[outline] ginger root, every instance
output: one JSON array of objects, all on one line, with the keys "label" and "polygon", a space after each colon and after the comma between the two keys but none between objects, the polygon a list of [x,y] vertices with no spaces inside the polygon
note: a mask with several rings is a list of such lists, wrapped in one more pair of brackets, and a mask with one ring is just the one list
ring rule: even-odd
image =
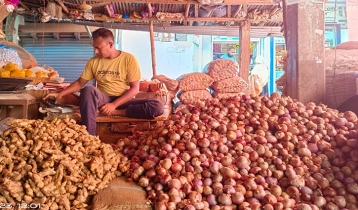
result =
[{"label": "ginger root", "polygon": [[69,118],[59,119],[55,119],[49,120],[35,120],[17,119],[8,121],[9,129],[5,131],[0,136],[0,174],[2,178],[0,181],[0,203],[10,203],[14,206],[18,203],[37,203],[41,205],[41,209],[63,209],[67,210],[76,209],[83,209],[87,208],[88,197],[103,189],[116,176],[115,171],[117,171],[120,161],[121,155],[115,152],[110,145],[104,144],[97,137],[89,135],[84,126],[77,125],[75,121]]}]

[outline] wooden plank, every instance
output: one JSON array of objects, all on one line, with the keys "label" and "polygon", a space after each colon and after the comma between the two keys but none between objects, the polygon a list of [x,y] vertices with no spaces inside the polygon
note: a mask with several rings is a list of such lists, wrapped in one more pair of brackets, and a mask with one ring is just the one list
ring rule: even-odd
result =
[{"label": "wooden plank", "polygon": [[188,17],[190,8],[190,4],[187,4],[185,10],[185,15],[184,13],[185,20],[184,21],[184,25],[188,25]]},{"label": "wooden plank", "polygon": [[[179,0],[181,1],[175,0],[96,0],[96,2],[113,2],[132,3],[136,3],[149,4],[147,3],[156,4],[195,4],[200,5],[200,3],[196,0]],[[274,4],[273,0],[226,0],[221,4],[228,5],[238,5],[242,4],[255,5],[274,5]]]},{"label": "wooden plank", "polygon": [[60,5],[62,9],[65,13],[69,14],[69,10],[67,8],[61,0],[56,0],[56,2]]},{"label": "wooden plank", "polygon": [[[153,21],[150,21],[149,29],[150,37],[151,50],[152,66],[152,70],[153,76],[157,75],[156,67],[156,63],[155,48],[154,31]],[[149,16],[151,19],[152,15],[152,7],[150,3],[148,5]]]},{"label": "wooden plank", "polygon": [[250,56],[251,52],[250,47],[250,24],[247,20],[246,22],[241,23],[241,30],[239,31],[240,51],[240,56],[239,54],[240,60],[239,58],[240,65],[239,63],[240,68],[239,75],[246,81],[248,81],[248,77],[250,61]]},{"label": "wooden plank", "polygon": [[[226,27],[228,26],[211,26],[210,28],[207,26],[194,26],[196,27],[188,26],[172,26],[168,25],[164,27],[160,25],[154,25],[154,32],[169,33],[194,34],[206,35],[225,36],[230,36],[237,37],[240,29],[240,27],[236,26]],[[109,27],[117,29],[127,30],[142,31],[149,31],[149,27],[146,25],[135,25],[116,23],[106,25],[106,24],[98,22],[99,23],[93,22],[74,22],[74,24],[82,25],[86,25],[100,27]],[[264,38],[268,36],[268,34],[275,33],[281,33],[281,27],[272,27],[268,26],[262,27],[252,26],[250,33],[251,37],[256,38]]]},{"label": "wooden plank", "polygon": [[21,1],[19,1],[19,4],[26,10],[30,10],[30,8],[25,5],[27,4],[25,4]]},{"label": "wooden plank", "polygon": [[111,117],[103,116],[99,116],[96,118],[96,122],[118,122],[125,123],[142,122],[152,122],[163,121],[167,119],[166,117],[162,116],[160,116],[154,119],[139,119],[135,118],[117,117]]},{"label": "wooden plank", "polygon": [[[215,22],[219,22],[235,21],[237,22],[244,21],[247,19],[243,18],[233,18],[221,17],[223,18],[215,17],[202,17],[192,18],[188,17],[187,20],[188,21],[204,21]],[[95,17],[94,21],[108,21],[113,22],[132,21],[144,22],[153,21],[159,21],[156,17],[148,18],[144,18],[140,19],[136,18],[127,18],[123,19],[109,18]],[[163,22],[170,21],[168,22],[175,21],[181,21],[180,18],[166,18],[161,22]],[[275,20],[272,21],[280,21],[275,19]],[[270,19],[269,19],[265,21],[270,21]],[[264,21],[266,20],[261,20]]]},{"label": "wooden plank", "polygon": [[[231,5],[228,5],[227,8],[227,17],[230,18],[232,17]],[[232,22],[233,21],[229,21],[225,24],[228,26],[230,26]]]},{"label": "wooden plank", "polygon": [[232,17],[236,18],[239,14],[239,13],[241,10],[243,6],[244,5],[240,5],[234,13]]},{"label": "wooden plank", "polygon": [[[78,27],[78,25],[69,23],[55,23],[57,24],[49,23],[39,24],[37,23],[25,22],[25,25],[20,25],[19,27],[19,31],[23,33],[27,33],[38,32],[38,33],[43,32],[51,32],[68,33],[83,32],[87,32],[85,28],[86,27]],[[90,31],[92,32],[98,28],[98,27],[89,26]]]},{"label": "wooden plank", "polygon": [[227,17],[230,18],[231,18],[231,12],[232,14],[231,9],[231,5],[228,5],[227,8]]},{"label": "wooden plank", "polygon": [[[211,17],[214,12],[214,10],[211,10],[208,15],[208,18],[212,18]],[[207,26],[208,22],[209,21],[205,21],[204,27],[205,26]]]},{"label": "wooden plank", "polygon": [[247,17],[248,13],[248,6],[246,3],[244,6],[243,4],[243,9],[244,17]]},{"label": "wooden plank", "polygon": [[195,8],[194,13],[195,18],[198,18],[198,12],[199,8],[198,4],[195,4]]},{"label": "wooden plank", "polygon": [[105,7],[109,17],[111,17],[111,13],[110,9],[108,5],[105,6]]}]

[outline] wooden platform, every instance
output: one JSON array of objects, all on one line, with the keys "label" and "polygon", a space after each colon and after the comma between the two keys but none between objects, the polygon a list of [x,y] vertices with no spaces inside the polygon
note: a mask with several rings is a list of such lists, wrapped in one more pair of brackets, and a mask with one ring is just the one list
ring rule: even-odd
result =
[{"label": "wooden platform", "polygon": [[159,123],[163,123],[168,117],[162,115],[154,119],[140,119],[123,117],[115,116],[107,117],[109,116],[98,116],[96,120],[97,126],[97,132],[102,142],[112,144],[116,144],[119,139],[128,136],[132,135],[134,131],[144,131],[148,130],[153,126]]}]

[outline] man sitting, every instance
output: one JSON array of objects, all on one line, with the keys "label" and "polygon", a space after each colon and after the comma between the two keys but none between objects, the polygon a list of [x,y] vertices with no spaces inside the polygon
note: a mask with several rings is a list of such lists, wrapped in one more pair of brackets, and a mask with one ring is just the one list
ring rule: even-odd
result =
[{"label": "man sitting", "polygon": [[[112,116],[114,115],[132,118],[152,119],[163,114],[164,110],[164,106],[161,101],[153,99],[135,99],[134,97],[139,91],[139,87],[141,76],[139,65],[135,57],[128,53],[118,50],[114,46],[114,38],[113,33],[109,30],[104,28],[100,28],[92,33],[93,40],[92,43],[96,56],[92,57],[87,63],[84,70],[79,78],[65,89],[58,93],[50,93],[44,99],[54,97],[58,102],[65,96],[80,91],[79,102],[82,123],[87,127],[88,132],[92,135],[96,135],[96,118],[98,109],[102,115]],[[88,86],[84,87],[88,81],[94,79],[97,81],[97,88],[93,86]]]}]

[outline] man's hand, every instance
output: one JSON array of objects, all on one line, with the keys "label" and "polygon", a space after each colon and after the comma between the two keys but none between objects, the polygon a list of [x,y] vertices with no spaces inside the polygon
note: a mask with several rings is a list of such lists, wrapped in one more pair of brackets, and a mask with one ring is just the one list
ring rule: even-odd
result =
[{"label": "man's hand", "polygon": [[108,103],[104,105],[100,108],[100,112],[104,114],[105,115],[109,116],[113,114],[112,113],[116,108],[117,106],[112,103]]},{"label": "man's hand", "polygon": [[51,93],[47,94],[44,98],[44,100],[45,100],[49,98],[54,98],[56,101],[62,98],[62,94],[58,93]]}]

